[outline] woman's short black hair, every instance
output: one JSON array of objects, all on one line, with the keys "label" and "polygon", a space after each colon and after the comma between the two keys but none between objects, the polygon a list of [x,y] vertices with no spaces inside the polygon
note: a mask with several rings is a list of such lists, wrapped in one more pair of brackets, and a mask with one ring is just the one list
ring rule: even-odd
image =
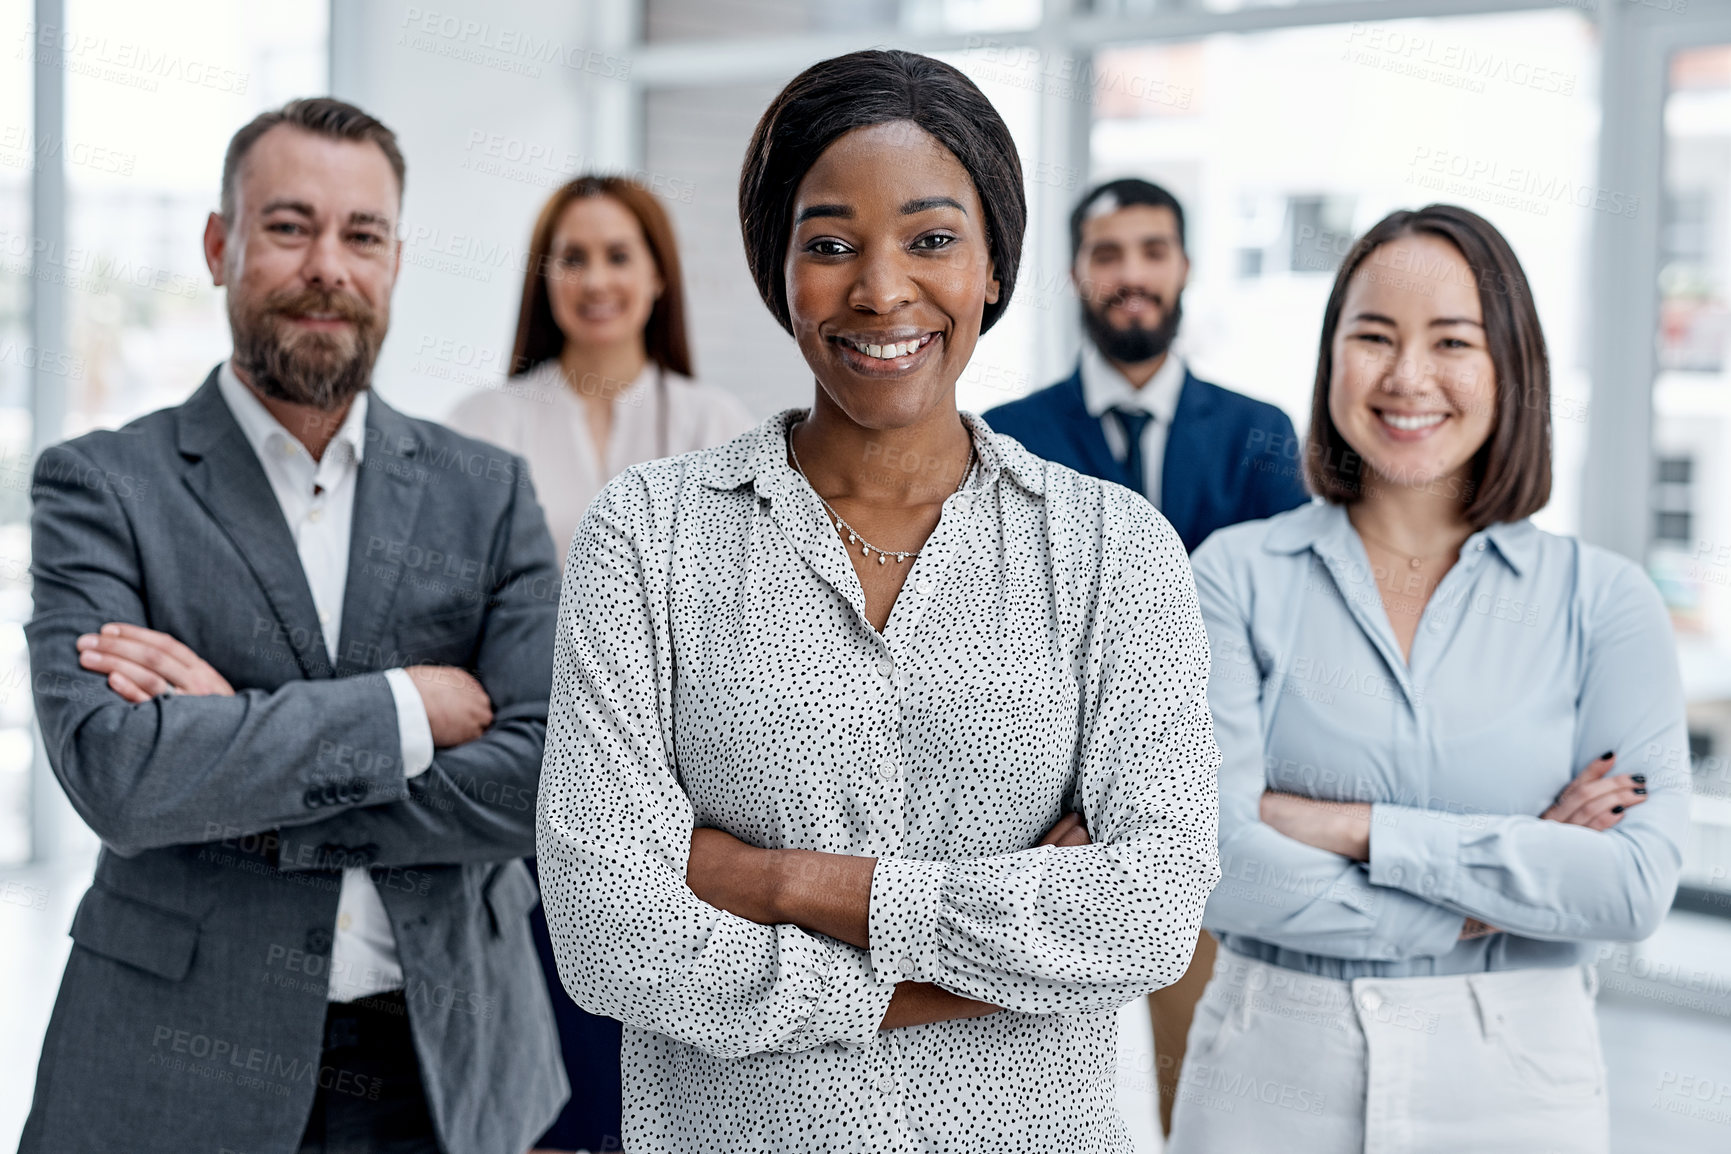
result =
[{"label": "woman's short black hair", "polygon": [[1352,504],[1364,496],[1367,464],[1342,437],[1329,412],[1329,395],[1334,376],[1333,345],[1353,277],[1368,263],[1367,275],[1418,285],[1440,271],[1420,256],[1417,263],[1379,257],[1379,249],[1406,236],[1431,236],[1447,242],[1463,257],[1481,304],[1486,342],[1495,373],[1495,425],[1472,462],[1464,516],[1475,529],[1529,517],[1547,505],[1552,485],[1550,375],[1547,348],[1529,284],[1517,256],[1501,233],[1483,217],[1457,205],[1433,204],[1417,210],[1392,212],[1363,235],[1344,259],[1325,308],[1307,444],[1306,477],[1312,491],[1334,504]]},{"label": "woman's short black hair", "polygon": [[988,245],[1000,291],[997,302],[985,305],[980,331],[989,330],[1008,304],[1014,286],[1028,210],[1019,158],[1008,127],[979,88],[955,67],[926,56],[899,50],[868,50],[836,57],[813,65],[792,80],[772,102],[757,125],[742,165],[739,187],[739,212],[748,265],[763,299],[782,327],[792,333],[783,270],[792,232],[793,205],[800,181],[828,146],[848,131],[887,122],[911,121],[942,144],[969,173],[983,206]]}]

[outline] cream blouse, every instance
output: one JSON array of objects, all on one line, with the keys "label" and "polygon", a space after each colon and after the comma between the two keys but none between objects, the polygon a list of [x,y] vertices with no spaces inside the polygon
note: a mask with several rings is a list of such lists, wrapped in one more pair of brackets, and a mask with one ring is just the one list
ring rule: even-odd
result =
[{"label": "cream blouse", "polygon": [[463,400],[444,422],[460,432],[488,440],[525,457],[562,563],[573,533],[591,501],[612,478],[633,465],[665,456],[673,456],[725,442],[757,423],[733,394],[660,369],[653,363],[617,397],[605,460],[597,460],[581,398],[568,386],[556,360],[548,360],[498,387]]}]

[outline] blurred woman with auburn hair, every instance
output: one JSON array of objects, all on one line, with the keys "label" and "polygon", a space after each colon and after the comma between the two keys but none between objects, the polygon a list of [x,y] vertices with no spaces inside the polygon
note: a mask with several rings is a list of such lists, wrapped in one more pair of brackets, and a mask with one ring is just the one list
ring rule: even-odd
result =
[{"label": "blurred woman with auburn hair", "polygon": [[[541,210],[532,234],[509,380],[505,387],[469,398],[452,411],[447,424],[520,453],[527,460],[563,565],[571,536],[591,500],[613,477],[634,464],[723,443],[751,426],[752,420],[732,394],[693,381],[680,262],[671,223],[657,199],[641,185],[616,176],[583,176],[560,186]],[[560,983],[544,916],[538,908],[530,919],[554,1006],[572,1095],[553,1128],[540,1140],[542,1149],[618,1149],[621,1125],[620,1024],[588,1013],[571,1002]]]},{"label": "blurred woman with auburn hair", "polygon": [[680,262],[671,222],[656,197],[640,185],[623,177],[590,175],[575,179],[557,189],[543,208],[533,229],[508,383],[503,388],[466,399],[447,418],[452,427],[507,447],[527,459],[561,559],[583,511],[606,483],[630,465],[724,443],[753,424],[741,403],[726,391],[694,382]]}]

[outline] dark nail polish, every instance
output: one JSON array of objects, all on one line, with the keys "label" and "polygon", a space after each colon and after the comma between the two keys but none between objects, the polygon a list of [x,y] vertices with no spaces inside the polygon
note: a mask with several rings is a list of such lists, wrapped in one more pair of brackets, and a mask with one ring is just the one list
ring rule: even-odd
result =
[{"label": "dark nail polish", "polygon": [[1646,781],[1646,776],[1642,774],[1631,775],[1631,780],[1635,782],[1644,784]]},{"label": "dark nail polish", "polygon": [[1621,805],[1617,805],[1612,808],[1611,812],[1616,813],[1622,813],[1625,807]]},{"label": "dark nail polish", "polygon": [[1633,790],[1633,793],[1637,795],[1646,795],[1648,791],[1643,787],[1638,787]]},{"label": "dark nail polish", "polygon": [[1614,755],[1614,751],[1607,751],[1601,755],[1600,760],[1606,760],[1612,758]]}]

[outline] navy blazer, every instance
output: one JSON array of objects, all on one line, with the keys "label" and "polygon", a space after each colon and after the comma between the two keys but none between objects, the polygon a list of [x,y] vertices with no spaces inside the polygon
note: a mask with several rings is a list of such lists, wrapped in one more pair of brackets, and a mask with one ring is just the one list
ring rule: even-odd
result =
[{"label": "navy blazer", "polygon": [[[1268,517],[1306,503],[1310,499],[1303,482],[1301,447],[1289,418],[1277,407],[1200,380],[1187,371],[1166,443],[1161,473],[1161,510],[1191,552],[1215,530],[1239,522]],[[992,429],[1017,439],[1032,453],[1087,474],[1141,490],[1140,480],[1130,478],[1107,444],[1100,421],[1086,410],[1079,367],[1068,379],[982,414]]]}]

